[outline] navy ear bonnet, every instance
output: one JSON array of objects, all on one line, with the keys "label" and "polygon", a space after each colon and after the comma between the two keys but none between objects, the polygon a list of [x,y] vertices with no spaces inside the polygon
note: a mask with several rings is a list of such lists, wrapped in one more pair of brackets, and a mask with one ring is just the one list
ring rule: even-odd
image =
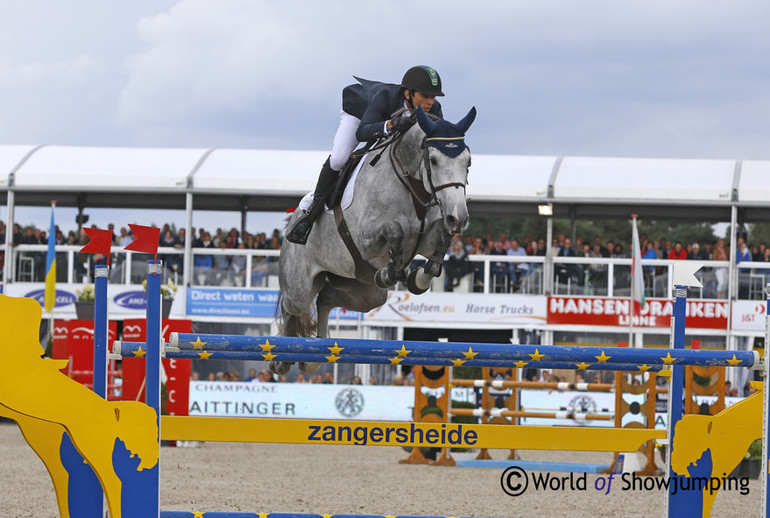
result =
[{"label": "navy ear bonnet", "polygon": [[436,149],[451,158],[455,158],[464,150],[468,147],[464,142],[465,133],[473,122],[476,116],[476,110],[474,106],[465,117],[457,125],[443,119],[433,122],[424,112],[419,105],[415,113],[419,126],[426,133],[425,144]]}]

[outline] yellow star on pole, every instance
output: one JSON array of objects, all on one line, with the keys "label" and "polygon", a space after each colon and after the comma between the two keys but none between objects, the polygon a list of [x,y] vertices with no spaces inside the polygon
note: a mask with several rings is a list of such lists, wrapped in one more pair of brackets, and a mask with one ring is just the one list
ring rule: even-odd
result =
[{"label": "yellow star on pole", "polygon": [[581,362],[582,363],[577,363],[576,365],[579,371],[580,370],[586,370],[590,365],[589,363]]},{"label": "yellow star on pole", "polygon": [[332,518],[333,514],[321,514],[321,517],[324,518]]},{"label": "yellow star on pole", "polygon": [[198,353],[200,359],[207,360],[214,354],[206,351],[201,351],[203,352]]},{"label": "yellow star on pole", "polygon": [[463,360],[458,358],[459,359],[452,360],[453,365],[457,367],[458,367],[462,366],[465,362],[467,360]]},{"label": "yellow star on pole", "polygon": [[326,360],[327,358],[328,363],[336,363],[340,356],[336,356],[333,354],[330,356],[325,356]]},{"label": "yellow star on pole", "polygon": [[194,512],[193,514],[193,518],[204,518],[204,516],[203,512]]},{"label": "yellow star on pole", "polygon": [[540,354],[538,349],[535,350],[537,351],[533,354],[529,354],[530,358],[531,356],[532,361],[541,361],[541,359],[545,356],[544,354]]},{"label": "yellow star on pole", "polygon": [[261,344],[260,346],[262,350],[262,352],[265,352],[270,353],[275,346],[275,345],[269,343],[269,339],[266,339],[265,344]]},{"label": "yellow star on pole", "polygon": [[399,357],[406,357],[409,353],[413,352],[410,350],[406,350],[404,345],[403,343],[401,349],[396,351]]},{"label": "yellow star on pole", "polygon": [[389,360],[392,365],[396,365],[400,364],[403,360],[405,358],[399,357],[393,357],[395,358],[390,358]]},{"label": "yellow star on pole", "polygon": [[199,349],[202,350],[203,346],[207,344],[207,342],[203,342],[201,341],[199,335],[194,342],[191,342],[191,345],[193,345],[193,350]]},{"label": "yellow star on pole", "polygon": [[661,357],[665,365],[669,365],[673,364],[676,360],[677,358],[671,356],[669,351],[666,357]]},{"label": "yellow star on pole", "polygon": [[335,341],[334,346],[335,347],[327,347],[327,349],[329,349],[332,355],[337,355],[345,348],[338,347],[338,345]]},{"label": "yellow star on pole", "polygon": [[273,354],[269,352],[265,352],[267,353],[262,354],[264,360],[267,361],[271,361],[275,359],[277,355]]},{"label": "yellow star on pole", "polygon": [[645,372],[649,371],[651,367],[645,364],[644,364],[637,367],[638,368],[640,372]]},{"label": "yellow star on pole", "polygon": [[256,513],[258,514],[258,518],[268,518],[269,514],[270,513]]},{"label": "yellow star on pole", "polygon": [[139,348],[135,351],[133,353],[135,358],[143,358],[145,357],[146,353],[142,348],[140,345]]},{"label": "yellow star on pole", "polygon": [[737,359],[735,355],[734,353],[732,359],[727,360],[729,365],[734,366],[736,366],[740,364],[741,362],[741,360]]},{"label": "yellow star on pole", "polygon": [[528,362],[522,360],[514,362],[514,365],[518,368],[522,368],[526,366],[529,362]]},{"label": "yellow star on pole", "polygon": [[467,352],[463,353],[465,357],[465,359],[474,359],[474,358],[478,353],[472,351],[472,347],[469,346],[469,350]]},{"label": "yellow star on pole", "polygon": [[383,518],[396,518],[396,516],[394,515],[383,515]]},{"label": "yellow star on pole", "polygon": [[594,356],[596,357],[599,363],[607,363],[607,359],[608,361],[611,357],[612,356],[607,356],[604,351],[603,349],[602,352],[600,356]]}]

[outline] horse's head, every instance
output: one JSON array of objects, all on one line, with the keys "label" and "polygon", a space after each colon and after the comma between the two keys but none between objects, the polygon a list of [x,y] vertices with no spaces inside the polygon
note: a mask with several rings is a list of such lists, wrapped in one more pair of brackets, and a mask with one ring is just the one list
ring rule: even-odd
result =
[{"label": "horse's head", "polygon": [[442,119],[433,122],[418,106],[416,116],[419,127],[426,134],[423,143],[424,155],[423,160],[425,171],[423,178],[424,188],[435,197],[439,205],[445,227],[450,234],[459,234],[464,230],[469,218],[465,191],[471,159],[470,151],[465,142],[465,133],[473,122],[476,116],[475,106],[459,123],[455,124]]}]

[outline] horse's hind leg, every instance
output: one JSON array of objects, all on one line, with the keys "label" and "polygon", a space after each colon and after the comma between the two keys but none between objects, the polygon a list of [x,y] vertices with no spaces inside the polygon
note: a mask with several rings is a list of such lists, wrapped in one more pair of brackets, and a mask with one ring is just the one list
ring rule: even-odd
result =
[{"label": "horse's hind leg", "polygon": [[[316,336],[320,338],[329,338],[328,325],[329,316],[333,307],[319,303],[317,303],[317,331]],[[312,362],[298,362],[298,368],[302,371],[308,373],[315,373],[320,367],[322,363]]]},{"label": "horse's hind leg", "polygon": [[404,238],[404,230],[398,222],[391,221],[384,224],[374,233],[372,237],[364,239],[364,250],[375,250],[380,249],[383,245],[387,248],[389,256],[389,262],[387,266],[378,270],[375,275],[375,283],[381,288],[386,288],[394,286],[405,278],[403,250],[402,245]]}]

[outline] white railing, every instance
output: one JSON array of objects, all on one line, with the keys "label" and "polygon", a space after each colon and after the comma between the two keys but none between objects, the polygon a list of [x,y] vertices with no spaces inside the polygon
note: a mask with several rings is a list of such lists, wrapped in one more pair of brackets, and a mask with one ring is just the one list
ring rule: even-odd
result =
[{"label": "white railing", "polygon": [[[544,295],[630,296],[631,259],[541,256],[469,255],[464,274],[447,281],[445,272],[434,282],[433,290],[442,291]],[[280,251],[265,249],[195,248],[186,264],[191,265],[191,286],[230,286],[250,288],[277,288],[278,258]],[[764,284],[770,280],[770,263],[739,262],[733,276],[729,274],[730,263],[726,261],[703,261],[704,266],[698,275],[704,286],[688,293],[688,297],[726,299],[731,291],[737,299],[764,299]],[[60,282],[77,283],[92,282],[92,272],[94,264],[106,264],[106,258],[79,253],[81,245],[57,245],[57,278]],[[47,245],[17,245],[10,248],[11,282],[44,282]],[[112,247],[110,260],[111,268],[110,281],[119,284],[140,284],[144,279],[147,254],[126,251],[121,247]],[[672,298],[671,278],[674,259],[642,259],[647,297]],[[184,248],[160,247],[157,256],[164,261],[163,282],[172,281],[183,284]],[[731,276],[733,287],[729,290]]]}]

